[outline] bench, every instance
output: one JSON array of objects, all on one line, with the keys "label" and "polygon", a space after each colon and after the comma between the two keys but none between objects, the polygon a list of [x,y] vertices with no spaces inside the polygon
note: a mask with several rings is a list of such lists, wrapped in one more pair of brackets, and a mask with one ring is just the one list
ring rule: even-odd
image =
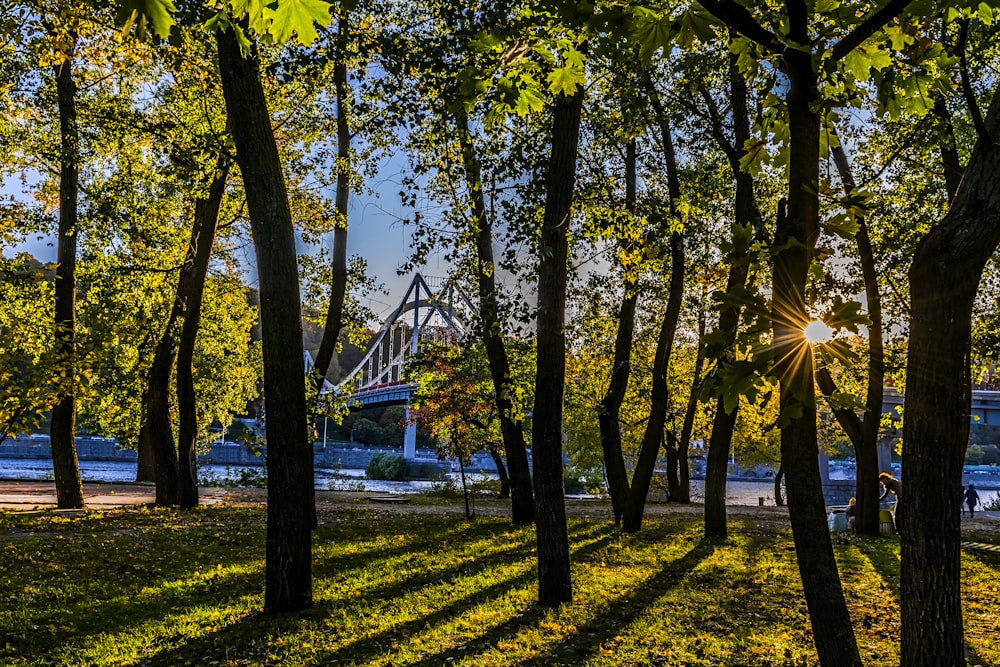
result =
[{"label": "bench", "polygon": [[400,504],[408,503],[410,498],[400,495],[384,495],[382,496],[370,496],[366,498],[366,500],[379,503]]}]

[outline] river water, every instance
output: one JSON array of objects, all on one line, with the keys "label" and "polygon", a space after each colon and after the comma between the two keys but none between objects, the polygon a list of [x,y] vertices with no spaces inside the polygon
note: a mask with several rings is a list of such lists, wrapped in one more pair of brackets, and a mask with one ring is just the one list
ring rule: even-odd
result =
[{"label": "river water", "polygon": [[[317,468],[315,472],[315,489],[320,490],[333,490],[404,494],[428,491],[443,481],[416,480],[399,482],[365,479],[365,470]],[[132,483],[136,474],[136,463],[116,461],[80,461],[81,476],[84,481],[114,483]],[[765,505],[774,506],[773,484],[770,479],[750,480],[728,480],[727,487],[727,500],[730,505],[758,505],[762,497]],[[51,459],[16,459],[0,458],[0,480],[48,480],[53,478]],[[217,485],[219,479],[236,480],[243,476],[259,476],[264,470],[258,466],[237,466],[203,465],[199,467],[200,483],[207,486]],[[1000,478],[989,476],[993,479],[976,480],[981,502],[985,505],[996,499],[1000,490]],[[691,480],[692,499],[698,503],[703,497],[703,480]],[[457,487],[460,483],[458,473],[450,473],[447,479]],[[485,475],[471,474],[466,477],[472,481],[483,479]]]}]

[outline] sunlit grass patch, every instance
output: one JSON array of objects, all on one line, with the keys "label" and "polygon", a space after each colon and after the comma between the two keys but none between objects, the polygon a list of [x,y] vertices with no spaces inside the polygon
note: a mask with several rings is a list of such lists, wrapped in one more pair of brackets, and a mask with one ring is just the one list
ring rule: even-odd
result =
[{"label": "sunlit grass patch", "polygon": [[[9,603],[0,609],[0,663],[31,665],[336,665],[423,666],[454,664],[496,667],[511,665],[813,665],[816,659],[790,532],[751,523],[733,523],[728,541],[703,541],[701,521],[671,518],[647,520],[640,534],[624,535],[606,521],[571,520],[569,528],[573,558],[574,602],[552,610],[536,606],[535,530],[488,518],[467,522],[453,515],[399,513],[360,506],[323,516],[314,538],[314,607],[296,615],[262,616],[264,510],[214,507],[188,513],[143,509],[66,517],[5,517],[0,538],[0,594]],[[850,539],[835,546],[865,665],[898,665],[898,543],[895,539]],[[964,556],[969,643],[986,662],[996,662],[997,564],[994,556]],[[875,605],[872,592],[886,600]]]}]

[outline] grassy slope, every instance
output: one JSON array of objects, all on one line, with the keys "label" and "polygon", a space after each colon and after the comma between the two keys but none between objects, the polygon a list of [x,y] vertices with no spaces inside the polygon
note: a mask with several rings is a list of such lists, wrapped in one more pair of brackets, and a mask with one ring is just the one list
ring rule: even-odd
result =
[{"label": "grassy slope", "polygon": [[[736,524],[727,543],[702,543],[700,523],[684,518],[655,518],[639,536],[623,536],[603,521],[576,519],[570,525],[574,564],[575,603],[556,611],[535,608],[534,532],[491,518],[468,523],[450,514],[402,514],[380,508],[342,508],[324,515],[315,537],[315,607],[302,615],[261,618],[264,525],[262,508],[207,507],[188,514],[142,509],[87,514],[74,518],[0,515],[0,664],[183,665],[337,664],[350,665],[812,665],[816,660],[789,532],[748,521]],[[857,540],[844,537],[836,549],[866,665],[898,665],[898,542],[894,539]],[[963,555],[968,643],[984,663],[1000,665],[999,555]]]}]

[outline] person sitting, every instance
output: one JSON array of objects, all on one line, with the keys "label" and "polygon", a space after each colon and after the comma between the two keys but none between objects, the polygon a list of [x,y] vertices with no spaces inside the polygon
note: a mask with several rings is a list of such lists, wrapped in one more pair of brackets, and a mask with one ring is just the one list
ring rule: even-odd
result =
[{"label": "person sitting", "polygon": [[853,529],[855,525],[857,508],[856,505],[856,498],[851,497],[845,512],[848,522],[849,528]]}]

